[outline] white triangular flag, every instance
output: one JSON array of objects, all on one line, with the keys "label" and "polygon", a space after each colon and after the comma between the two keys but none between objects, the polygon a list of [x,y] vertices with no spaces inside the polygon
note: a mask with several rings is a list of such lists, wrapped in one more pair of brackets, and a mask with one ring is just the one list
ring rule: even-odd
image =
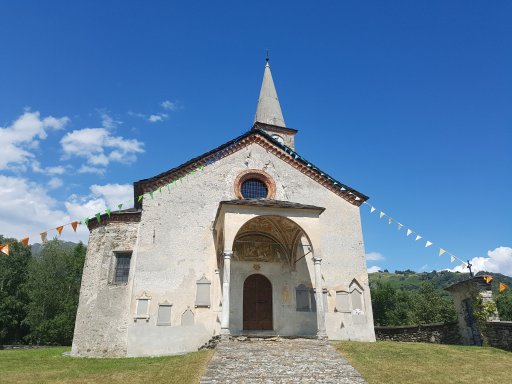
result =
[{"label": "white triangular flag", "polygon": [[417,241],[421,239],[423,237],[419,235],[417,235],[415,241]]},{"label": "white triangular flag", "polygon": [[403,224],[399,223],[398,224],[398,230],[401,230],[403,226]]},{"label": "white triangular flag", "polygon": [[432,245],[432,242],[428,241],[426,241],[425,247],[428,247]]},{"label": "white triangular flag", "polygon": [[372,205],[371,208],[370,212],[373,213],[376,209],[376,207],[375,209]]},{"label": "white triangular flag", "polygon": [[450,260],[452,263],[455,262],[456,259],[455,258],[452,254],[450,257]]},{"label": "white triangular flag", "polygon": [[385,213],[381,211],[380,213],[380,217],[381,219],[384,215],[385,217]]},{"label": "white triangular flag", "polygon": [[388,224],[391,224],[393,220],[391,217],[388,219]]},{"label": "white triangular flag", "polygon": [[409,229],[407,229],[407,236],[409,236],[413,231]]},{"label": "white triangular flag", "polygon": [[440,248],[439,252],[439,256],[443,255],[446,251],[444,249]]}]

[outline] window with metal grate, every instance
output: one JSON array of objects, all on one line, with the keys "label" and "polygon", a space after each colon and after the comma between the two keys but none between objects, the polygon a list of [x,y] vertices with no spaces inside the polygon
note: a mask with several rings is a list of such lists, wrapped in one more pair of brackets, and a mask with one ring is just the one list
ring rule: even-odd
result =
[{"label": "window with metal grate", "polygon": [[116,263],[114,279],[114,284],[126,283],[128,280],[129,271],[130,267],[131,253],[116,253]]},{"label": "window with metal grate", "polygon": [[241,193],[244,198],[248,199],[267,198],[268,194],[268,189],[265,183],[258,179],[252,178],[243,182],[241,186]]}]

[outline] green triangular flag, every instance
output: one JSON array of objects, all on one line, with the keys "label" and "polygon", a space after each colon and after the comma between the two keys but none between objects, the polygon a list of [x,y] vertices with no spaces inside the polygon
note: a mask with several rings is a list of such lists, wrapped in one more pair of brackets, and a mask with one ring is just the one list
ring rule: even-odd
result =
[{"label": "green triangular flag", "polygon": [[100,222],[101,224],[101,213],[97,213],[95,216],[99,224]]},{"label": "green triangular flag", "polygon": [[141,202],[143,199],[143,195],[139,195],[141,196],[138,196],[138,202]]},{"label": "green triangular flag", "polygon": [[152,191],[150,192],[149,193],[149,194],[151,198],[152,200],[153,198],[153,193],[155,192]]},{"label": "green triangular flag", "polygon": [[112,211],[108,208],[107,207],[106,212],[107,214],[110,219],[111,212]]},{"label": "green triangular flag", "polygon": [[162,189],[163,187],[162,185],[159,189],[159,192],[162,193]]},{"label": "green triangular flag", "polygon": [[118,205],[118,209],[121,210],[123,205],[122,203]]},{"label": "green triangular flag", "polygon": [[89,218],[85,217],[82,221],[86,226],[88,226]]},{"label": "green triangular flag", "polygon": [[170,192],[170,184],[169,182],[166,186],[168,190],[169,194]]}]

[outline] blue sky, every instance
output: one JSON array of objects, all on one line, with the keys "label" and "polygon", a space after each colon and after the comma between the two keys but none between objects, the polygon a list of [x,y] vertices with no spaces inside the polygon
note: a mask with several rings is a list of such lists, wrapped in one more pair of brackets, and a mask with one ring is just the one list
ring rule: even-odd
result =
[{"label": "blue sky", "polygon": [[[287,125],[299,130],[296,143],[299,153],[350,186],[370,196],[370,203],[434,243],[429,249],[362,207],[362,217],[366,251],[372,254],[369,267],[422,270],[453,268],[447,256],[438,257],[439,246],[463,259],[473,259],[480,267],[512,274],[512,22],[511,2],[427,1],[230,2],[120,1],[14,1],[0,3],[0,210],[0,233],[19,238],[95,212],[130,196],[131,182],[165,171],[234,137],[251,128],[263,71],[265,50],[270,49],[271,67]],[[64,232],[63,239],[87,238],[83,228],[77,236]]]}]

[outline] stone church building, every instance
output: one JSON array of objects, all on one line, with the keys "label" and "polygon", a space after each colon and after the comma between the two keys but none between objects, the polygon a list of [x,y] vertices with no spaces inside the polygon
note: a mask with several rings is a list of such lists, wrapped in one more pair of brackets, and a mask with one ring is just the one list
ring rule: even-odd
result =
[{"label": "stone church building", "polygon": [[286,127],[267,59],[253,127],[246,133],[183,164],[161,174],[134,183],[135,208],[101,215],[101,221],[89,220],[90,235],[83,275],[72,349],[73,356],[144,356],[174,354],[195,351],[215,336],[262,335],[319,337],[334,340],[375,341],[375,335],[359,208],[368,197],[339,181],[300,156],[295,150],[302,146],[298,130]]}]

